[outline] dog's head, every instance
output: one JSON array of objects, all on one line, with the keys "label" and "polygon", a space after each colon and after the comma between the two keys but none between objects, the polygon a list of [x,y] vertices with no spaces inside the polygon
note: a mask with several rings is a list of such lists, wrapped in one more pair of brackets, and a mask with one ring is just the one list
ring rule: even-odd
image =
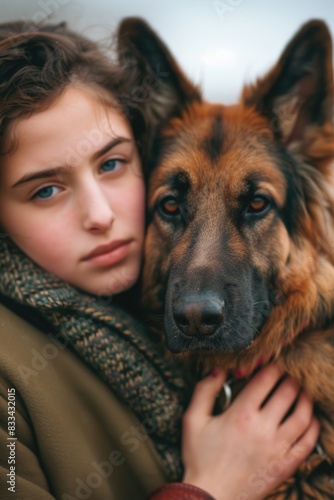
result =
[{"label": "dog's head", "polygon": [[333,186],[331,163],[334,155],[333,116],[333,92],[331,39],[326,25],[320,21],[312,21],[303,26],[287,47],[275,67],[254,85],[245,87],[239,104],[231,106],[206,103],[197,87],[188,80],[158,36],[140,19],[128,19],[122,23],[119,34],[120,60],[138,75],[136,91],[128,100],[128,105],[141,107],[153,137],[148,149],[149,159],[145,165],[150,170],[148,227],[144,276],[144,301],[151,315],[159,318],[163,315],[168,348],[176,353],[190,350],[240,352],[257,345],[259,337],[266,338],[268,353],[283,342],[290,342],[310,321],[312,311],[318,304],[319,290],[323,284],[323,295],[329,294],[324,281],[333,279]]}]

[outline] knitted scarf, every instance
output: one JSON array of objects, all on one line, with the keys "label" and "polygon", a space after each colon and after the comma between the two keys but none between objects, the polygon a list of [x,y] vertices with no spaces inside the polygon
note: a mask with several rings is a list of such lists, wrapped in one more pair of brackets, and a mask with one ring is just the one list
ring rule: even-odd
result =
[{"label": "knitted scarf", "polygon": [[85,363],[90,366],[120,399],[128,405],[140,421],[147,419],[154,420],[154,431],[150,436],[165,466],[170,481],[179,480],[182,470],[179,447],[180,437],[180,423],[185,397],[185,385],[181,369],[174,361],[165,359],[161,350],[150,339],[150,334],[143,324],[114,304],[104,304],[92,295],[82,292],[43,270],[24,254],[10,239],[0,237],[0,292],[16,302],[33,309],[49,323],[67,342]]}]

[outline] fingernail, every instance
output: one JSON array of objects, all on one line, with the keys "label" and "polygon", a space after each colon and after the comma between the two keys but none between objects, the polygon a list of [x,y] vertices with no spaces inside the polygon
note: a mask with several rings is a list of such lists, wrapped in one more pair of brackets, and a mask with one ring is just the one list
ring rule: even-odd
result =
[{"label": "fingernail", "polygon": [[218,376],[218,371],[219,370],[215,369],[211,372],[211,376],[215,378],[216,377]]},{"label": "fingernail", "polygon": [[242,370],[238,369],[237,370],[235,374],[236,378],[239,379],[243,378],[244,374],[243,374]]}]

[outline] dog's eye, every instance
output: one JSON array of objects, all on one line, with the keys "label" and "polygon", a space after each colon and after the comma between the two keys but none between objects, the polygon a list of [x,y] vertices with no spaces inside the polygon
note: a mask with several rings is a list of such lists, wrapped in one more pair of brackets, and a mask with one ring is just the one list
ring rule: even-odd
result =
[{"label": "dog's eye", "polygon": [[248,213],[259,214],[265,212],[269,207],[269,200],[261,196],[255,196],[250,202],[248,206],[247,211]]},{"label": "dog's eye", "polygon": [[167,196],[161,200],[159,207],[161,212],[165,215],[172,216],[178,215],[180,212],[179,205],[176,199],[172,196]]}]

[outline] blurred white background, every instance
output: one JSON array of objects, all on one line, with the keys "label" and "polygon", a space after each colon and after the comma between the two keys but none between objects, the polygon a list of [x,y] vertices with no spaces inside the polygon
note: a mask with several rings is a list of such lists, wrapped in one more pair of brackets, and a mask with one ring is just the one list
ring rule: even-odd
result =
[{"label": "blurred white background", "polygon": [[126,16],[140,16],[146,19],[165,41],[189,76],[197,83],[201,84],[205,95],[208,99],[227,103],[235,101],[239,96],[243,83],[253,81],[255,77],[261,75],[274,64],[287,42],[304,22],[312,18],[322,19],[327,22],[334,36],[334,4],[333,0],[233,0],[47,0],[0,0],[0,22],[18,19],[38,23],[48,19],[53,22],[64,20],[68,21],[71,27],[95,39],[105,38],[114,31],[120,19]]}]

